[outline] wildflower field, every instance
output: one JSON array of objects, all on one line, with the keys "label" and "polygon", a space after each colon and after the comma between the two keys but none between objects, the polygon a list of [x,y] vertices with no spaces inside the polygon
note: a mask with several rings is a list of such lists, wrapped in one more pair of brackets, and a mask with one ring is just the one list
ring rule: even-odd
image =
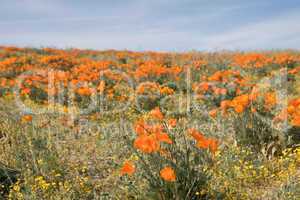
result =
[{"label": "wildflower field", "polygon": [[0,50],[0,199],[102,199],[188,200],[217,199],[257,199],[300,200],[300,51],[222,52],[199,52],[173,53],[118,51],[110,50],[102,51],[71,49],[3,47]]}]

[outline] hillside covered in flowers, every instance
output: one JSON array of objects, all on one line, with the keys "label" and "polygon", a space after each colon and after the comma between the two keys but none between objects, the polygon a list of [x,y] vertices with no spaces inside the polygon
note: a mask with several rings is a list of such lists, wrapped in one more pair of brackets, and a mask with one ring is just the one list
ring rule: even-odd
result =
[{"label": "hillside covered in flowers", "polygon": [[10,199],[170,199],[185,199],[300,199],[300,52],[291,50],[281,51],[241,52],[226,51],[220,52],[139,52],[107,50],[103,51],[74,49],[34,48],[23,48],[2,46],[0,52],[0,196]]}]

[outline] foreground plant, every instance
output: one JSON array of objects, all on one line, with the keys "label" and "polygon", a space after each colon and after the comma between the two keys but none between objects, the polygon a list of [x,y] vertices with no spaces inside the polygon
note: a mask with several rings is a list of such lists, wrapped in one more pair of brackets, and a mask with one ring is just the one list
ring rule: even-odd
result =
[{"label": "foreground plant", "polygon": [[[206,189],[210,176],[207,170],[213,165],[213,157],[217,150],[218,146],[217,140],[205,136],[200,132],[194,129],[186,129],[183,122],[175,122],[175,119],[166,119],[157,107],[147,115],[137,121],[135,125],[135,131],[138,136],[134,139],[132,149],[138,158],[136,162],[136,174],[137,178],[141,178],[146,180],[149,187],[145,197],[152,199],[205,199],[210,196],[206,193]],[[128,166],[128,161],[126,161],[121,170],[121,174],[132,175],[133,166]]]}]

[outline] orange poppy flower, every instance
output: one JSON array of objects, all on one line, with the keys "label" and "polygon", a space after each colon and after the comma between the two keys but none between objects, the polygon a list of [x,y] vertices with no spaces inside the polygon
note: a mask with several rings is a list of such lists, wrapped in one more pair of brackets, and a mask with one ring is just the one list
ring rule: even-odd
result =
[{"label": "orange poppy flower", "polygon": [[32,118],[34,118],[30,115],[24,115],[21,119],[22,122],[24,123],[32,121]]},{"label": "orange poppy flower", "polygon": [[195,129],[192,128],[188,130],[188,133],[197,141],[202,141],[204,139],[204,135],[200,132]]},{"label": "orange poppy flower", "polygon": [[157,133],[156,136],[158,141],[160,142],[164,142],[170,144],[174,143],[173,142],[170,138],[168,134],[166,133]]},{"label": "orange poppy flower", "polygon": [[234,110],[238,113],[243,113],[243,112],[245,109],[246,108],[242,105],[236,105],[234,108]]},{"label": "orange poppy flower", "polygon": [[164,87],[160,88],[160,93],[163,95],[169,95],[174,94],[174,90],[168,87]]},{"label": "orange poppy flower", "polygon": [[289,105],[291,105],[295,107],[298,107],[300,104],[300,98],[296,99],[294,99],[289,102]]},{"label": "orange poppy flower", "polygon": [[87,87],[82,87],[78,89],[77,88],[77,93],[80,95],[85,96],[89,96],[93,93],[92,92],[91,88]]},{"label": "orange poppy flower", "polygon": [[160,174],[161,178],[165,180],[165,181],[174,182],[176,179],[176,175],[174,171],[171,167],[167,167],[163,168],[160,172]]},{"label": "orange poppy flower", "polygon": [[226,110],[230,105],[230,101],[228,100],[223,100],[220,105],[220,106],[223,111],[227,111]]},{"label": "orange poppy flower", "polygon": [[127,161],[123,164],[123,165],[121,169],[121,175],[126,175],[124,174],[131,175],[135,172],[135,167],[131,162]]},{"label": "orange poppy flower", "polygon": [[177,120],[175,119],[169,119],[168,121],[168,125],[171,127],[175,127],[177,123]]},{"label": "orange poppy flower", "polygon": [[200,148],[205,149],[209,148],[210,142],[210,141],[205,138],[204,138],[201,140],[197,141],[197,147]]},{"label": "orange poppy flower", "polygon": [[218,141],[215,139],[208,139],[209,141],[209,148],[210,150],[213,154],[217,151],[218,147]]},{"label": "orange poppy flower", "polygon": [[296,111],[296,107],[295,107],[291,105],[290,104],[287,108],[287,110],[288,114],[292,114]]},{"label": "orange poppy flower", "polygon": [[2,79],[0,83],[1,88],[2,87],[5,87],[6,85],[6,79]]},{"label": "orange poppy flower", "polygon": [[294,116],[294,118],[293,118],[291,123],[292,123],[293,126],[300,126],[300,116]]},{"label": "orange poppy flower", "polygon": [[210,86],[208,82],[203,82],[199,85],[201,90],[204,91],[208,91],[209,87]]},{"label": "orange poppy flower", "polygon": [[139,120],[135,123],[134,128],[135,126],[135,132],[139,135],[146,135],[147,133],[147,129],[148,127],[143,120]]},{"label": "orange poppy flower", "polygon": [[214,139],[210,138],[206,139],[205,137],[204,139],[197,142],[197,147],[200,148],[205,149],[209,149],[213,154],[217,151],[218,147],[218,141]]},{"label": "orange poppy flower", "polygon": [[214,110],[209,111],[209,115],[213,118],[215,118],[217,115],[217,111],[219,110],[215,109],[212,109]]},{"label": "orange poppy flower", "polygon": [[157,106],[156,108],[150,111],[150,115],[154,118],[160,120],[162,120],[164,117],[159,108]]},{"label": "orange poppy flower", "polygon": [[27,88],[25,88],[21,90],[21,94],[25,95],[30,93],[31,91],[31,89]]},{"label": "orange poppy flower", "polygon": [[134,142],[134,146],[135,148],[140,150],[145,153],[151,153],[159,151],[160,145],[156,138],[151,135],[141,135],[136,138]]}]

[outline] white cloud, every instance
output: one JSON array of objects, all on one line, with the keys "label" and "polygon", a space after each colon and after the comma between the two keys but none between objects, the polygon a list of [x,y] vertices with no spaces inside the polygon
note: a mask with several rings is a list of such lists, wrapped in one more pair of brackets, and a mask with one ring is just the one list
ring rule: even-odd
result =
[{"label": "white cloud", "polygon": [[[244,19],[227,21],[238,13],[263,5],[255,3],[227,4],[215,6],[208,3],[201,3],[201,8],[176,2],[171,5],[166,1],[157,5],[142,1],[124,3],[124,5],[112,8],[110,4],[97,4],[99,8],[90,4],[84,4],[81,8],[79,4],[68,4],[64,1],[52,0],[24,0],[19,3],[14,2],[9,6],[18,5],[12,11],[16,11],[23,7],[26,12],[33,15],[28,18],[20,18],[21,15],[4,20],[0,24],[3,29],[0,33],[0,44],[10,44],[36,46],[48,46],[67,47],[72,46],[80,48],[95,48],[99,49],[108,48],[142,50],[178,50],[182,51],[194,49],[205,50],[234,49],[259,49],[282,48],[300,48],[300,28],[298,24],[300,20],[300,13],[291,12],[273,17],[275,13],[267,13],[268,18],[256,23],[248,24],[253,18],[248,16]],[[88,12],[91,7],[102,11],[96,12]],[[244,21],[246,25],[240,25],[240,21]],[[235,27],[229,31],[228,27]],[[258,14],[257,20],[262,17]],[[15,16],[13,12],[10,14]]]}]

